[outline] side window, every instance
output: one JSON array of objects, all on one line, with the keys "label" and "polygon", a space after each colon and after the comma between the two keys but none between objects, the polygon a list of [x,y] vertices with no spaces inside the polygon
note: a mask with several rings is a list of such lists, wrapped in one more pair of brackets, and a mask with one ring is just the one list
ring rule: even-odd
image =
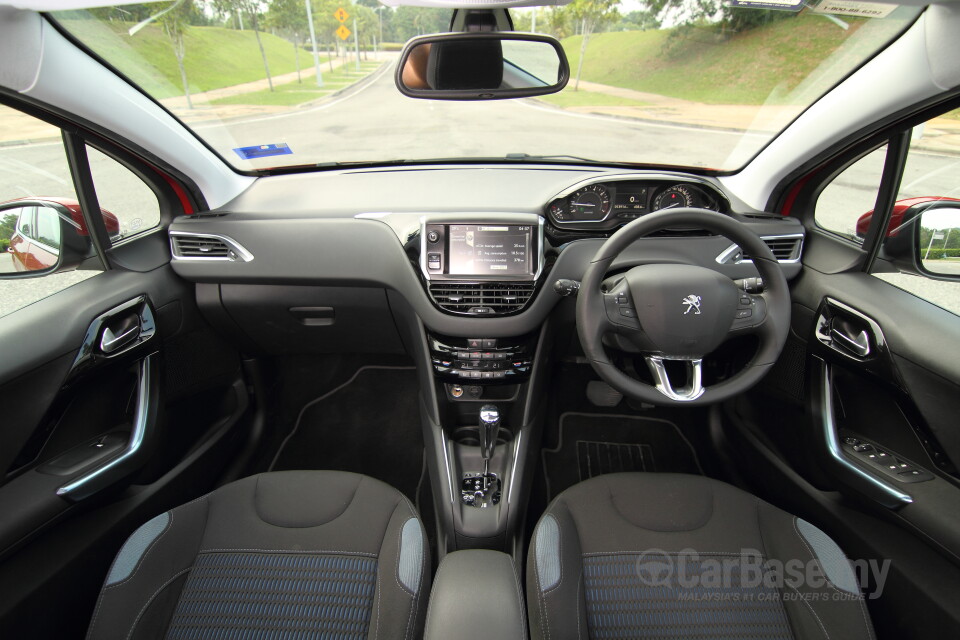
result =
[{"label": "side window", "polygon": [[55,210],[47,208],[38,207],[34,208],[35,222],[35,234],[33,237],[37,242],[52,250],[59,250],[61,247],[61,237],[60,220]]},{"label": "side window", "polygon": [[[80,210],[60,128],[0,103],[0,259],[0,274],[50,271],[46,274],[28,278],[0,279],[0,318],[103,272],[97,259],[83,261],[83,268],[59,273],[52,272],[67,256],[88,256],[89,239]],[[122,242],[158,227],[161,219],[158,198],[142,179],[124,165],[101,152],[88,146],[87,150],[93,180],[105,224],[112,243]]]},{"label": "side window", "polygon": [[887,149],[886,145],[866,155],[839,174],[822,192],[817,201],[815,212],[815,222],[820,227],[858,243],[864,242],[864,220],[869,221],[868,214],[873,210],[879,190]]},{"label": "side window", "polygon": [[117,219],[118,229],[115,235],[111,227],[112,219],[108,217],[108,228],[115,243],[159,227],[161,217],[159,204],[156,194],[132,171],[114,159],[89,146],[87,151],[98,200],[101,208],[110,212]]},{"label": "side window", "polygon": [[[897,210],[912,206],[949,198],[960,199],[960,149],[953,142],[957,112],[926,121],[914,128],[904,170],[896,198]],[[860,159],[842,172],[823,191],[817,200],[815,220],[820,227],[858,243],[864,242],[881,182],[886,152],[885,146]],[[960,316],[960,282],[943,280],[907,272],[892,272],[875,269],[873,275]],[[943,230],[920,228],[921,240],[926,239],[931,248],[926,257],[946,258],[944,264],[952,259],[950,229]],[[954,239],[960,248],[960,236]],[[928,263],[924,261],[925,267],[932,272]]]},{"label": "side window", "polygon": [[[22,199],[43,198],[59,202],[75,202],[77,198],[74,188],[60,129],[4,105],[0,105],[0,204]],[[41,207],[27,206],[0,211],[0,273],[13,273],[44,268],[56,263],[60,238],[57,220],[46,214],[37,215],[40,210],[54,212]],[[96,275],[100,270],[77,270],[24,279],[0,280],[0,317],[14,312],[30,304]]]}]

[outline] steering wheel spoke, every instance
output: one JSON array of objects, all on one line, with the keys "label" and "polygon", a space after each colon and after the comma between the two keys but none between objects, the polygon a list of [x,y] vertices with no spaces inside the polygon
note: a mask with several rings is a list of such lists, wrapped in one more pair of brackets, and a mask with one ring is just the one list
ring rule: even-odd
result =
[{"label": "steering wheel spoke", "polygon": [[[688,402],[698,399],[706,391],[702,384],[702,358],[671,358],[659,355],[646,355],[645,360],[654,379],[657,391],[670,400],[677,402]],[[686,369],[686,383],[678,387],[674,385],[667,370],[667,362],[680,362],[684,364]]]}]

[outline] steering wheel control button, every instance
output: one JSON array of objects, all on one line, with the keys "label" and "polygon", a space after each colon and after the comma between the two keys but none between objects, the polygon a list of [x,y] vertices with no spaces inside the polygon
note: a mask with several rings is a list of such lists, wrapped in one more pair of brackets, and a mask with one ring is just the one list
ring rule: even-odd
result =
[{"label": "steering wheel control button", "polygon": [[739,304],[744,307],[750,307],[752,303],[752,298],[749,296],[741,296],[739,300]]},{"label": "steering wheel control button", "polygon": [[743,319],[750,318],[753,314],[751,309],[738,309],[736,313],[736,319]]},{"label": "steering wheel control button", "polygon": [[618,310],[619,314],[624,317],[631,318],[636,318],[636,311],[631,308],[625,306],[621,306]]}]

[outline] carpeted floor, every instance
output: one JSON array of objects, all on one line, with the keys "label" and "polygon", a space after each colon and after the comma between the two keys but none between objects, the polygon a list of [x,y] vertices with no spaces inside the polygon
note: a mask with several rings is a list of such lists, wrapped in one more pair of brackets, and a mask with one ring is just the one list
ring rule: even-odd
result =
[{"label": "carpeted floor", "polygon": [[560,434],[558,448],[542,450],[548,501],[565,489],[581,481],[601,474],[634,471],[652,471],[703,474],[703,470],[690,443],[674,423],[662,419],[624,415],[574,412],[561,414],[559,426]]},{"label": "carpeted floor", "polygon": [[371,366],[362,368],[345,383],[306,404],[301,411],[293,429],[287,436],[273,460],[270,470],[307,469],[341,470],[365,474],[383,481],[403,492],[412,502],[417,503],[418,488],[423,477],[424,451],[418,405],[418,383],[415,369],[411,367],[381,367]]}]

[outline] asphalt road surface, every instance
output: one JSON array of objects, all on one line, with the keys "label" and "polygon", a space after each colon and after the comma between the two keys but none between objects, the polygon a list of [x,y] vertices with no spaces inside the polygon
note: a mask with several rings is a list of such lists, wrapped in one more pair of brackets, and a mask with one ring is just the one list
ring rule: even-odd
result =
[{"label": "asphalt road surface", "polygon": [[[357,161],[389,158],[502,157],[509,153],[562,154],[637,162],[720,166],[740,141],[740,133],[567,112],[526,100],[478,102],[443,102],[412,100],[401,95],[393,85],[392,65],[386,65],[369,81],[318,107],[230,123],[233,139],[217,142],[214,129],[198,126],[198,130],[222,148],[287,141],[294,152],[293,161]],[[0,200],[31,195],[74,196],[61,144],[48,143],[0,149]],[[852,167],[824,194],[817,210],[817,221],[832,229],[852,231],[860,214],[872,209],[882,158],[877,154]],[[131,188],[124,169],[113,163],[101,162],[93,166],[102,202],[127,226],[151,221],[155,207],[149,194]],[[957,158],[927,153],[912,154],[904,184],[907,195],[957,195]],[[0,282],[0,316],[43,297],[89,274],[66,274],[62,277]],[[902,286],[960,314],[960,286],[908,277]]]}]

